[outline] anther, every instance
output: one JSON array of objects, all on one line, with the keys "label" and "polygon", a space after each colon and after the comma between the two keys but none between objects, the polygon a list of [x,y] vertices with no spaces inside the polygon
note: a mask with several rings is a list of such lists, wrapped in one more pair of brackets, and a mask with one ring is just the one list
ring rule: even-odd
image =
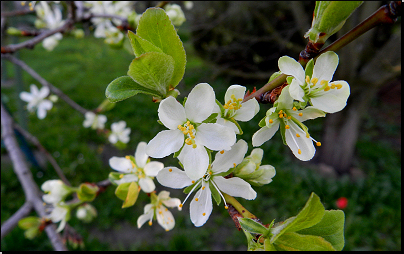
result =
[{"label": "anther", "polygon": [[298,149],[298,154],[301,154],[301,149]]},{"label": "anther", "polygon": [[149,226],[152,226],[152,221],[149,221],[148,225],[149,223]]},{"label": "anther", "polygon": [[172,172],[172,169],[170,167],[169,172]]},{"label": "anther", "polygon": [[317,147],[318,146],[321,146],[321,142],[316,142]]},{"label": "anther", "polygon": [[196,198],[195,197],[195,201],[198,201],[200,199]]},{"label": "anther", "polygon": [[311,83],[316,84],[318,82],[318,78],[312,78],[311,81]]},{"label": "anther", "polygon": [[204,216],[207,214],[205,213],[201,214]]},{"label": "anther", "polygon": [[224,150],[220,151],[220,154],[223,154],[224,152]]},{"label": "anther", "polygon": [[297,133],[296,132],[296,137],[300,137],[301,136]]},{"label": "anther", "polygon": [[302,113],[297,114],[300,116],[301,116],[304,114]]},{"label": "anther", "polygon": [[271,119],[269,119],[269,123],[271,123],[272,125],[273,121],[272,119]]},{"label": "anther", "polygon": [[291,126],[287,125],[286,124],[285,129],[289,129],[290,127]]},{"label": "anther", "polygon": [[292,110],[296,111],[297,110],[296,107],[293,107]]}]

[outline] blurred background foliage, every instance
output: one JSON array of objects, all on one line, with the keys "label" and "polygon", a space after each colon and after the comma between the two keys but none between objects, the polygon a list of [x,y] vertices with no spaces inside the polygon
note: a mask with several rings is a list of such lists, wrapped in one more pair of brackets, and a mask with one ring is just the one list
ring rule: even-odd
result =
[{"label": "blurred background foliage", "polygon": [[[242,204],[264,222],[281,221],[296,214],[303,207],[311,192],[318,194],[326,209],[337,209],[335,201],[342,196],[347,198],[345,233],[346,242],[344,250],[401,250],[401,52],[401,35],[401,20],[395,24],[376,28],[345,48],[339,51],[340,65],[333,80],[344,79],[351,84],[352,96],[343,112],[307,122],[311,135],[322,142],[323,146],[317,148],[316,157],[310,162],[299,162],[282,142],[279,133],[261,147],[264,151],[263,164],[273,165],[278,171],[271,184],[255,188],[259,197],[254,201],[239,200]],[[284,54],[296,58],[307,42],[303,37],[310,25],[314,2],[205,2],[194,2],[193,10],[184,10],[187,20],[178,30],[187,52],[187,63],[185,75],[178,87],[181,93],[180,100],[198,83],[207,81],[215,90],[217,99],[223,103],[224,94],[228,86],[235,84],[246,86],[248,90],[264,85],[272,73],[278,70],[277,59]],[[118,103],[111,111],[105,113],[108,119],[107,128],[114,122],[124,119],[132,130],[130,142],[125,150],[118,150],[93,130],[82,127],[84,117],[59,99],[43,121],[21,107],[25,105],[18,98],[19,91],[28,91],[30,84],[40,85],[26,73],[16,70],[12,64],[5,62],[2,66],[2,99],[18,123],[38,138],[44,147],[54,156],[67,178],[76,186],[82,182],[97,182],[106,179],[111,169],[108,164],[109,157],[133,154],[139,141],[148,141],[165,128],[157,123],[157,104],[153,103],[149,96],[139,95]],[[176,228],[166,233],[155,220],[151,227],[146,225],[137,230],[136,222],[149,200],[146,194],[141,194],[134,208],[121,209],[122,202],[114,196],[114,187],[110,187],[92,203],[97,208],[98,216],[92,223],[84,224],[74,218],[68,222],[83,238],[85,246],[83,250],[246,250],[245,235],[237,230],[223,207],[215,207],[207,223],[200,228],[195,228],[189,218],[189,204],[184,205],[183,211],[172,210],[176,221]],[[115,78],[126,74],[129,65],[133,58],[127,51],[112,49],[100,39],[89,36],[79,40],[66,36],[52,52],[48,52],[39,44],[32,50],[22,49],[17,55],[46,79],[87,110],[95,109],[105,98],[105,87]],[[24,196],[5,149],[2,144],[1,171],[1,223],[7,220],[24,202]],[[32,241],[25,239],[21,229],[16,228],[1,240],[1,250],[53,250],[45,234]],[[50,165],[34,146],[28,145],[38,165],[29,160],[37,185],[58,177]],[[353,27],[386,2],[366,2],[348,19],[344,32]],[[244,133],[241,137],[249,143],[249,153],[252,149],[251,138],[270,105],[261,105],[261,111],[249,123],[241,123]],[[156,2],[136,2],[136,10],[139,14]],[[173,197],[184,199],[183,191],[168,189]],[[19,24],[26,27],[33,20],[32,16],[25,19],[19,18]],[[170,156],[161,160],[166,165],[177,165],[175,160]],[[352,146],[352,152],[345,154],[334,149],[346,149]],[[12,43],[8,38],[4,38],[1,45]],[[339,33],[330,38],[331,42],[343,34]],[[340,165],[344,157],[349,165]],[[157,191],[167,189],[157,184]],[[22,89],[17,82],[22,77]],[[357,133],[352,138],[345,133]],[[350,144],[345,143],[344,138],[350,140]]]}]

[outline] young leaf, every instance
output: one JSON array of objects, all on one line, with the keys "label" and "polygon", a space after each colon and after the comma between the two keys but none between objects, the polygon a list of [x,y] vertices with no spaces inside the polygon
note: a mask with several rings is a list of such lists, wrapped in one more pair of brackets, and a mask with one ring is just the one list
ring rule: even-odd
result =
[{"label": "young leaf", "polygon": [[136,57],[138,57],[143,54],[149,52],[158,52],[163,53],[162,49],[161,49],[150,42],[140,37],[136,34],[129,30],[128,31],[128,36],[133,50]]},{"label": "young leaf", "polygon": [[138,197],[139,193],[139,189],[140,189],[137,183],[135,182],[131,182],[128,188],[128,193],[126,198],[123,204],[122,208],[126,208],[134,205]]},{"label": "young leaf", "polygon": [[314,67],[314,61],[313,59],[309,59],[311,60],[306,64],[305,71],[305,77],[309,76],[311,79],[313,71]]},{"label": "young leaf", "polygon": [[123,183],[119,185],[118,186],[115,191],[115,195],[120,199],[124,201],[125,201],[128,194],[129,185],[132,183]]},{"label": "young leaf", "polygon": [[174,67],[174,61],[172,57],[166,54],[157,52],[148,52],[133,60],[129,67],[128,74],[134,81],[140,85],[157,93],[165,97],[169,88],[171,78],[172,78]]},{"label": "young leaf", "polygon": [[278,238],[278,240],[274,243],[274,247],[279,251],[336,251],[333,247],[329,242],[318,236],[306,235],[301,235],[297,233],[293,232],[289,232],[284,234]]},{"label": "young leaf", "polygon": [[265,237],[268,233],[269,235],[269,229],[264,226],[260,223],[253,220],[249,218],[238,218],[239,221],[242,228],[247,231],[251,233],[261,234]]},{"label": "young leaf", "polygon": [[118,102],[133,96],[139,93],[142,93],[157,97],[163,96],[154,91],[146,88],[140,85],[134,81],[131,77],[127,76],[123,76],[118,78],[117,78],[111,82],[108,86],[106,90],[106,97],[112,102]]},{"label": "young leaf", "polygon": [[339,210],[326,210],[324,215],[321,221],[315,225],[309,228],[304,229],[296,232],[303,235],[312,235],[319,236],[323,238],[331,244],[337,251],[341,251],[344,246],[344,224],[345,216],[343,211]]},{"label": "young leaf", "polygon": [[170,56],[174,59],[174,72],[169,84],[171,89],[172,88],[176,87],[183,77],[185,71],[186,57],[185,51],[182,42],[168,16],[162,8],[148,8],[142,15],[139,21],[139,24],[135,33],[142,38],[150,42],[154,45],[163,50],[161,51]]},{"label": "young leaf", "polygon": [[308,228],[313,226],[321,221],[325,213],[324,207],[321,203],[319,197],[313,192],[303,208],[297,216],[290,218],[286,220],[280,225],[276,227],[273,227],[271,233],[274,235],[271,239],[271,243],[274,243],[277,239],[279,237],[285,233],[290,232],[295,232],[303,229]]}]

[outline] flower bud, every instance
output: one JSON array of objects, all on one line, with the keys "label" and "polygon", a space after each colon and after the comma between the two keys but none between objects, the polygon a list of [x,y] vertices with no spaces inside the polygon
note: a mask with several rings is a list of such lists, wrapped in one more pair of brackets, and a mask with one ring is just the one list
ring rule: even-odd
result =
[{"label": "flower bud", "polygon": [[176,4],[167,4],[165,7],[166,14],[168,15],[171,21],[174,26],[181,26],[184,21],[185,23],[185,16],[180,6]]},{"label": "flower bud", "polygon": [[76,217],[81,220],[87,223],[91,222],[97,215],[97,212],[95,208],[91,205],[87,203],[85,203],[78,208],[76,212]]},{"label": "flower bud", "polygon": [[312,25],[308,32],[307,31],[304,37],[306,38],[309,37],[309,40],[314,43],[322,43],[324,44],[327,39],[341,29],[344,24],[346,20],[353,12],[353,11],[363,3],[363,1],[317,1],[315,9],[313,14],[313,18]]},{"label": "flower bud", "polygon": [[250,155],[245,158],[236,168],[233,172],[234,176],[238,177],[243,179],[252,185],[259,186],[270,183],[272,181],[272,177],[274,177],[276,173],[274,167],[270,165],[260,165],[263,157],[263,149],[257,148],[252,151]]},{"label": "flower bud", "polygon": [[80,184],[79,189],[78,187],[77,194],[78,198],[82,201],[89,202],[95,199],[96,196],[99,190],[98,186],[94,184],[86,183],[82,183],[84,184]]}]

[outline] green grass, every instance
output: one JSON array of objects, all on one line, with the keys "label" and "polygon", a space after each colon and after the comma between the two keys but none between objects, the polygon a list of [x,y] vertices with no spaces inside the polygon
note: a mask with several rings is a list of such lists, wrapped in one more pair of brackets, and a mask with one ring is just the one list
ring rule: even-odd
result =
[{"label": "green grass", "polygon": [[[311,192],[317,193],[326,209],[336,209],[335,202],[341,196],[347,197],[350,203],[345,211],[346,219],[345,231],[346,245],[344,250],[401,250],[401,153],[387,143],[379,143],[362,135],[357,145],[357,166],[365,172],[366,177],[354,182],[345,176],[340,178],[324,178],[312,170],[308,163],[303,163],[294,158],[289,149],[282,144],[280,134],[276,133],[272,140],[263,144],[264,154],[263,164],[275,165],[277,173],[271,184],[255,189],[259,195],[256,201],[239,200],[245,207],[259,217],[266,224],[275,219],[279,221],[295,215],[303,207]],[[246,250],[245,234],[236,230],[224,207],[215,207],[207,223],[202,228],[195,228],[189,218],[189,203],[185,205],[182,212],[173,209],[177,227],[166,233],[155,221],[152,227],[145,225],[139,230],[136,226],[137,219],[143,212],[143,206],[149,202],[147,195],[141,194],[134,208],[121,209],[122,202],[115,197],[114,188],[110,187],[92,203],[97,208],[98,216],[93,222],[85,225],[74,218],[69,222],[83,237],[86,250]],[[96,182],[106,179],[111,170],[108,164],[109,157],[133,154],[138,142],[151,140],[163,127],[157,123],[157,105],[147,96],[139,95],[118,103],[112,110],[105,113],[108,119],[107,129],[113,121],[125,120],[132,130],[131,139],[126,149],[122,151],[110,146],[105,138],[98,136],[96,132],[82,127],[83,115],[72,109],[60,99],[44,120],[38,120],[36,116],[27,114],[27,127],[53,155],[73,185],[83,182]],[[53,52],[47,52],[39,45],[33,50],[20,50],[20,57],[37,72],[83,107],[90,110],[96,108],[105,98],[105,90],[110,81],[125,74],[133,57],[124,50],[111,49],[100,40],[87,37],[81,40],[65,37]],[[207,82],[215,89],[217,99],[223,102],[224,94],[229,84],[222,78],[210,80],[213,70],[193,54],[191,47],[186,42],[187,69],[183,80],[177,88],[181,91],[180,100],[199,82]],[[8,219],[24,202],[24,195],[2,147],[1,176],[1,221]],[[52,250],[45,234],[32,241],[25,239],[21,229],[16,228],[1,241],[1,250]],[[264,115],[269,106],[261,105],[262,109],[252,121],[240,124],[244,131],[242,138],[248,142],[251,151],[251,137],[258,128],[258,122]],[[57,177],[51,166],[47,163],[44,169],[31,168],[38,185]],[[2,95],[8,99],[7,106],[16,118],[18,108],[14,88],[2,88]],[[308,123],[309,128],[318,132],[312,134],[320,136],[322,121],[315,120]],[[29,90],[30,83],[39,84],[24,72],[24,90]],[[169,190],[172,197],[185,198],[181,190]],[[170,156],[161,160],[166,165],[178,165]],[[7,76],[13,76],[12,66],[7,62]],[[399,131],[394,126],[390,129],[398,135]],[[157,191],[166,189],[157,184]]]}]

